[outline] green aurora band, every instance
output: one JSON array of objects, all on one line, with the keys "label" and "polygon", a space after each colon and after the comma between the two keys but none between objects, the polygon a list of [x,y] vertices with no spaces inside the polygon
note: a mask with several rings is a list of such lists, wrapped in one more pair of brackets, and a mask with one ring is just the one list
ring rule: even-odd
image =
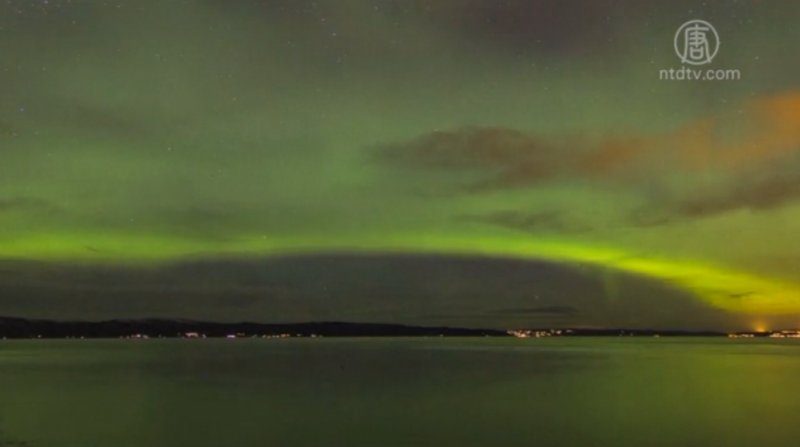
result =
[{"label": "green aurora band", "polygon": [[[794,4],[709,4],[699,11],[680,1],[642,7],[638,2],[600,2],[583,12],[545,2],[519,2],[503,15],[488,2],[239,2],[230,9],[213,2],[123,2],[116,5],[51,1],[49,5],[11,4],[0,12],[0,257],[9,260],[158,266],[192,259],[271,256],[319,252],[452,254],[544,260],[567,265],[590,265],[652,278],[689,292],[712,307],[754,315],[800,315],[800,116],[799,6]],[[740,69],[741,81],[671,82],[658,80],[658,69],[680,66],[672,50],[673,31],[686,19],[704,17],[716,26],[724,42],[713,67]]]}]

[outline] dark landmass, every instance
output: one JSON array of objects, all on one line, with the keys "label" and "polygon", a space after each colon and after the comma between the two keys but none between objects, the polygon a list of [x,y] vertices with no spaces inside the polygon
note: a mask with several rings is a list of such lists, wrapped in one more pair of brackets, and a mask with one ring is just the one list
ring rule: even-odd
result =
[{"label": "dark landmass", "polygon": [[318,322],[275,324],[265,324],[248,322],[234,323],[208,322],[188,320],[150,319],[132,320],[112,320],[96,322],[40,320],[17,318],[0,317],[0,337],[11,338],[72,338],[167,337],[227,337],[280,336],[289,337],[333,336],[346,337],[373,336],[507,336],[506,332],[501,330],[440,327],[423,327],[392,324],[331,322]]},{"label": "dark landmass", "polygon": [[[725,333],[712,331],[698,331],[635,329],[590,329],[582,328],[560,329],[537,329],[509,330],[414,326],[395,324],[332,322],[317,322],[270,324],[246,322],[236,323],[209,322],[175,319],[112,320],[95,322],[83,321],[63,321],[6,317],[0,317],[0,338],[164,338],[187,337],[192,338],[215,337],[355,337],[454,336],[463,337],[488,336],[504,337],[511,336],[527,338],[558,336],[706,336],[729,336]],[[755,337],[768,336],[771,333],[745,333]]]}]

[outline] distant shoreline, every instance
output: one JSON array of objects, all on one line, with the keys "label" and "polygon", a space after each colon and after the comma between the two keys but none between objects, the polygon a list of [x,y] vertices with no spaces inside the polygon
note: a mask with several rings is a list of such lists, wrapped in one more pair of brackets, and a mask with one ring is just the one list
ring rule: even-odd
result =
[{"label": "distant shoreline", "polygon": [[176,319],[145,319],[94,321],[64,321],[7,317],[0,317],[0,339],[69,339],[134,338],[138,339],[153,338],[281,338],[304,337],[431,337],[436,336],[459,337],[502,337],[535,338],[559,336],[593,336],[612,337],[627,336],[650,337],[764,337],[795,338],[797,331],[757,332],[739,332],[731,334],[717,331],[689,331],[685,330],[566,328],[515,329],[511,330],[449,327],[416,326],[396,324],[340,322],[264,323],[243,322],[237,323],[211,322]]}]

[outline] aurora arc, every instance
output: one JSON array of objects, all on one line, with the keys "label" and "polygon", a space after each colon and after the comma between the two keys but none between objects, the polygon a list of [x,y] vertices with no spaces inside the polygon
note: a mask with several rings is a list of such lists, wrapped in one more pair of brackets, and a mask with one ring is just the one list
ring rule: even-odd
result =
[{"label": "aurora arc", "polygon": [[[256,258],[319,253],[416,254],[540,260],[570,267],[590,266],[649,279],[690,293],[701,304],[747,316],[800,316],[800,281],[797,270],[800,247],[800,64],[796,60],[800,31],[791,25],[800,15],[800,5],[710,4],[696,10],[681,2],[644,7],[640,2],[595,2],[580,11],[554,2],[518,2],[504,8],[489,2],[298,2],[294,4],[245,2],[231,9],[207,2],[102,5],[53,1],[47,4],[13,3],[0,12],[0,258],[6,263],[160,267],[202,259]],[[724,43],[714,67],[741,69],[741,81],[700,83],[659,81],[657,68],[677,66],[671,40],[677,26],[699,14],[715,25]],[[14,276],[8,272],[5,307],[12,311],[26,298],[14,295]]]}]

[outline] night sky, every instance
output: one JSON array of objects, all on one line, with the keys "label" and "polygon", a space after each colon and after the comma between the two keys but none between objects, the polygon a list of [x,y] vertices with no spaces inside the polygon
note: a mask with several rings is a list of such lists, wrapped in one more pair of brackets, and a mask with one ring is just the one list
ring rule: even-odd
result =
[{"label": "night sky", "polygon": [[[776,328],[800,324],[800,3],[777,1],[701,2],[579,1],[72,1],[3,1],[0,16],[0,315],[81,319],[170,317],[277,322],[320,320],[373,321],[491,327],[560,326],[690,328]],[[740,69],[742,79],[722,81],[659,81],[658,69],[681,68],[672,46],[676,28],[689,19],[706,19],[716,27],[722,45],[710,68]]]}]

